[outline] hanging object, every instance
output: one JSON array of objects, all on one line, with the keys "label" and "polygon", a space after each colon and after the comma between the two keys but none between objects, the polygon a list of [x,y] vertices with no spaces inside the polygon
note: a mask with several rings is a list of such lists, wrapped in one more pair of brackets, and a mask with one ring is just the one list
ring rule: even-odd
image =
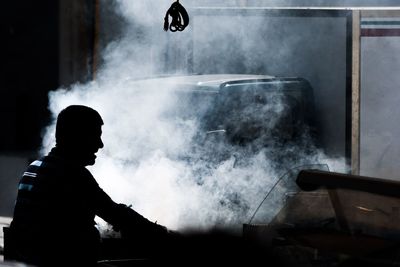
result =
[{"label": "hanging object", "polygon": [[[189,22],[189,18],[188,14],[186,10],[179,2],[179,0],[177,0],[177,1],[173,3],[169,9],[167,11],[164,20],[164,30],[168,32],[168,27],[169,28],[171,32],[182,31],[188,26]],[[172,20],[170,24],[169,23],[169,16],[171,16]]]}]

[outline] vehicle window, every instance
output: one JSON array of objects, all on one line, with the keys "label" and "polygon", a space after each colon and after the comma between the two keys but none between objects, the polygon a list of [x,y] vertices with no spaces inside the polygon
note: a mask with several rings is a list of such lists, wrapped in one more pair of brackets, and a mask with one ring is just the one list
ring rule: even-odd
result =
[{"label": "vehicle window", "polygon": [[217,117],[225,127],[229,138],[236,143],[247,143],[261,138],[263,143],[275,142],[285,142],[297,138],[306,129],[307,121],[306,122],[305,96],[299,83],[267,83],[255,84],[247,83],[249,84],[227,85],[221,92],[218,104]]},{"label": "vehicle window", "polygon": [[172,100],[173,102],[166,111],[164,115],[170,118],[178,118],[184,120],[195,120],[202,121],[204,117],[208,114],[215,104],[215,100],[217,96],[217,92],[210,92],[198,90],[177,90],[173,92]]}]

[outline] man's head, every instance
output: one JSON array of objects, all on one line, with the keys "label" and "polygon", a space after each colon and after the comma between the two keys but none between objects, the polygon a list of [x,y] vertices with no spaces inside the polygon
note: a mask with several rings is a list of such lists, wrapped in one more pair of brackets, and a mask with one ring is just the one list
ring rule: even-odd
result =
[{"label": "man's head", "polygon": [[58,116],[56,127],[56,146],[72,155],[75,159],[85,165],[94,165],[96,156],[94,155],[99,149],[103,147],[103,143],[101,139],[103,120],[97,111],[89,107],[80,105],[71,105],[61,111]]}]

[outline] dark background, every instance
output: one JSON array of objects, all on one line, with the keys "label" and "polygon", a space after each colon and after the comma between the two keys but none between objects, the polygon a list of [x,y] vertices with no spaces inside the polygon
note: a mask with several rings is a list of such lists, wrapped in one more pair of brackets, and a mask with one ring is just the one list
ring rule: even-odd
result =
[{"label": "dark background", "polygon": [[42,0],[44,1],[5,1],[1,3],[0,19],[1,53],[0,70],[0,120],[1,124],[0,143],[0,216],[11,216],[16,193],[16,188],[20,175],[28,163],[37,156],[41,144],[42,132],[52,118],[48,109],[48,93],[62,86],[67,86],[75,82],[84,82],[92,79],[94,36],[95,1]]}]

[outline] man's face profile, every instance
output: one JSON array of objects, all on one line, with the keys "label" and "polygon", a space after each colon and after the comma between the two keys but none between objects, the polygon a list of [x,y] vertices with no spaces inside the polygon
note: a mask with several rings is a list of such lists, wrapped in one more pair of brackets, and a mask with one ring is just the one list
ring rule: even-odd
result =
[{"label": "man's face profile", "polygon": [[70,158],[75,161],[85,166],[94,164],[96,157],[95,153],[104,146],[101,138],[103,121],[98,112],[91,108],[84,106],[74,105],[68,107],[61,111],[57,119],[56,132],[56,146]]},{"label": "man's face profile", "polygon": [[77,153],[79,153],[82,160],[85,165],[92,165],[95,163],[95,159],[97,158],[95,154],[99,151],[98,150],[104,147],[104,145],[101,138],[102,132],[102,126],[100,125],[96,125],[98,126],[94,126],[89,129],[82,135],[81,142],[78,142],[78,146],[76,148]]}]

